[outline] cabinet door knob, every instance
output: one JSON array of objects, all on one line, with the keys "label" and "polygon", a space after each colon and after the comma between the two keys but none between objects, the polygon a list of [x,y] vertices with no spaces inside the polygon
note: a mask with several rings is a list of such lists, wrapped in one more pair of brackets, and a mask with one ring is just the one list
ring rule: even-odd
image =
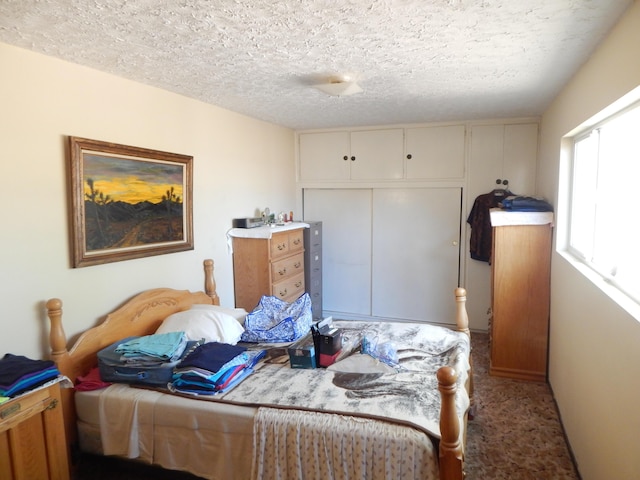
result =
[{"label": "cabinet door knob", "polygon": [[412,155],[411,154],[407,154],[406,158],[409,159],[413,158],[412,157]]},{"label": "cabinet door knob", "polygon": [[348,160],[348,156],[345,155],[343,158],[344,161],[347,161]]},{"label": "cabinet door knob", "polygon": [[356,157],[355,156],[351,156],[351,161],[355,161]]}]

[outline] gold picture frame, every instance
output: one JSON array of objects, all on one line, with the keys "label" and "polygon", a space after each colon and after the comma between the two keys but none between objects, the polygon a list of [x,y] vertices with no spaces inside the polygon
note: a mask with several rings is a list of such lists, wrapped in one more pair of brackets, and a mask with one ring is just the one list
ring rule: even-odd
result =
[{"label": "gold picture frame", "polygon": [[74,268],[190,250],[194,249],[192,199],[193,157],[189,156],[71,136],[69,140],[70,156],[70,204]]}]

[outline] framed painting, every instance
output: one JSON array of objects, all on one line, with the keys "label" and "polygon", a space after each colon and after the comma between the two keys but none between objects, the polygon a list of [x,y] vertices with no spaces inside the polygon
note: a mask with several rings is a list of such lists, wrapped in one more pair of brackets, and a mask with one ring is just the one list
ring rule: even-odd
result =
[{"label": "framed painting", "polygon": [[189,156],[69,136],[70,156],[71,220],[74,268],[189,250],[193,249],[192,179],[193,157]]}]

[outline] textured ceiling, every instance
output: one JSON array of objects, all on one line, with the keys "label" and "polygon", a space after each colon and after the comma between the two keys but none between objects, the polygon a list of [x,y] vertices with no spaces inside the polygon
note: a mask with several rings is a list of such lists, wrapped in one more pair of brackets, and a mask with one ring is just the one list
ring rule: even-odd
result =
[{"label": "textured ceiling", "polygon": [[[540,115],[573,73],[583,64],[633,0],[164,0],[0,0],[0,41],[155,86],[257,118],[296,129],[425,122]],[[335,73],[349,73],[357,79],[364,92],[348,97],[331,97],[310,86]]]}]

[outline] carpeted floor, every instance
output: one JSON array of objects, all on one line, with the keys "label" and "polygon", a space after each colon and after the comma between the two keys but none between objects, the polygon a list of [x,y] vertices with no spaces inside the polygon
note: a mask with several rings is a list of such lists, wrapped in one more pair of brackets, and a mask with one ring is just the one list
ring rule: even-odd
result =
[{"label": "carpeted floor", "polygon": [[[568,480],[579,479],[566,444],[551,391],[547,384],[511,380],[488,376],[488,335],[473,333],[472,339],[475,376],[475,417],[469,424],[466,457],[466,480]],[[83,455],[78,462],[77,480],[194,480],[198,478],[187,474],[169,471],[116,459]]]},{"label": "carpeted floor", "polygon": [[472,333],[475,390],[474,401],[476,406],[474,419],[469,424],[467,439],[466,464],[467,480],[548,480],[571,480],[580,478],[573,463],[558,416],[557,408],[549,384],[506,379],[489,376],[488,334]]}]

